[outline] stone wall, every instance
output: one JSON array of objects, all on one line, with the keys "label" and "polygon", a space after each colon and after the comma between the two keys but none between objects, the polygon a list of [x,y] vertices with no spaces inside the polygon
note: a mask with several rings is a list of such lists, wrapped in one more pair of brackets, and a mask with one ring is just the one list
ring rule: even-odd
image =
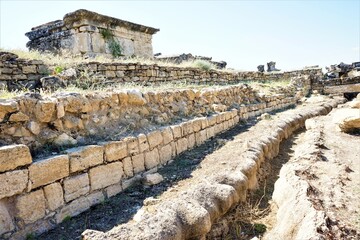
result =
[{"label": "stone wall", "polygon": [[[27,146],[22,144],[4,146],[0,148],[0,238],[8,238],[21,239],[29,233],[38,234],[48,230],[68,217],[74,216],[101,202],[105,199],[122,191],[140,179],[148,171],[153,171],[165,164],[175,156],[202,143],[217,134],[230,128],[242,120],[266,112],[286,107],[296,103],[296,97],[272,96],[263,101],[220,113],[215,114],[186,121],[132,137],[64,150],[62,153],[34,161]],[[90,108],[90,104],[83,99],[75,104],[76,98],[68,98],[63,104],[52,102],[52,100],[40,100],[33,105],[33,109],[41,109],[36,116],[39,121],[49,121],[66,113],[73,113],[86,114]],[[3,109],[10,109],[10,119],[23,119],[26,112],[22,110],[24,102],[9,102],[1,105]],[[142,105],[147,98],[127,94],[128,103],[136,99],[136,103]],[[114,103],[123,103],[124,95],[116,93]],[[185,91],[181,94],[189,94],[188,100],[195,99],[196,93],[192,95],[190,91]],[[19,131],[30,132],[32,128],[27,131],[23,125]],[[105,103],[98,106],[100,110]],[[161,95],[147,94],[156,97]],[[111,102],[110,97],[107,102]]]},{"label": "stone wall", "polygon": [[[105,84],[131,82],[132,83],[156,83],[184,81],[197,84],[220,84],[224,85],[228,84],[237,83],[244,80],[281,80],[295,78],[301,79],[310,77],[317,79],[322,77],[321,69],[310,69],[276,73],[246,72],[233,72],[213,70],[205,71],[198,68],[166,67],[155,64],[151,65],[147,65],[138,63],[108,63],[90,62],[77,65],[73,67],[74,72],[78,73],[69,77],[75,80],[80,78],[81,73],[85,73],[94,81]],[[53,69],[55,66],[45,66],[42,61],[34,60],[26,60],[17,58],[17,56],[11,53],[3,53],[12,55],[12,58],[4,57],[0,59],[1,72],[0,77],[0,86],[9,90],[21,90],[25,88],[33,88],[41,86],[39,79],[49,74],[49,69]],[[61,73],[58,77],[63,77]]]},{"label": "stone wall", "polygon": [[152,35],[160,30],[99,14],[89,11],[81,9],[71,13],[66,14],[63,19],[55,21],[32,28],[32,31],[25,34],[30,40],[26,46],[31,50],[49,51],[57,53],[62,52],[68,52],[72,54],[79,54],[93,56],[101,54],[106,54],[111,57],[113,55],[112,46],[119,44],[122,48],[120,55],[131,56],[135,55],[142,57],[153,58],[152,41]]},{"label": "stone wall", "polygon": [[47,66],[41,61],[37,60],[31,60],[18,58],[18,56],[14,54],[5,52],[0,52],[0,90],[2,89],[11,91],[23,89],[32,89],[36,88],[39,84],[39,79],[49,74],[49,70]]},{"label": "stone wall", "polygon": [[[223,112],[233,108],[237,109],[259,107],[263,109],[280,103],[293,93],[268,96],[259,94],[249,86],[241,84],[233,86],[212,88],[205,88],[200,90],[186,89],[155,92],[151,91],[143,92],[133,89],[108,93],[91,93],[83,95],[78,93],[63,93],[54,95],[50,97],[43,97],[37,93],[28,94],[12,99],[0,101],[0,146],[14,143],[28,145],[32,151],[42,151],[43,146],[52,147],[90,144],[101,139],[112,139],[124,136],[130,131],[145,131],[160,125],[170,124],[175,121],[192,118],[196,116],[207,116],[217,112]],[[114,129],[118,130],[114,134]]]}]

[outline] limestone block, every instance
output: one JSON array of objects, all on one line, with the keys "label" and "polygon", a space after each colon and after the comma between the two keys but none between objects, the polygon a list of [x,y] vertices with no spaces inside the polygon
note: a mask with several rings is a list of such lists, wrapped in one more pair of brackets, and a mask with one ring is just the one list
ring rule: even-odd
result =
[{"label": "limestone block", "polygon": [[126,177],[132,177],[134,175],[133,170],[133,166],[132,161],[130,157],[128,157],[122,160],[123,165],[124,173]]},{"label": "limestone block", "polygon": [[160,131],[154,131],[147,134],[147,137],[150,148],[151,149],[152,149],[157,146],[161,144],[162,144],[163,140],[163,139],[162,135]]},{"label": "limestone block", "polygon": [[202,130],[199,132],[195,133],[195,141],[197,146],[198,146],[204,143],[207,139],[207,132],[206,130]]},{"label": "limestone block", "polygon": [[194,124],[190,121],[191,122],[185,122],[180,125],[182,130],[182,136],[186,136],[194,132],[193,125]]},{"label": "limestone block", "polygon": [[32,158],[29,149],[26,145],[8,145],[10,146],[6,146],[0,147],[0,172],[2,172],[15,169],[15,168],[29,164],[32,162]]},{"label": "limestone block", "polygon": [[55,116],[56,103],[52,101],[48,100],[41,100],[36,103],[34,111],[36,117],[39,122],[49,122],[56,117]]},{"label": "limestone block", "polygon": [[191,134],[187,137],[188,145],[188,149],[190,149],[194,147],[195,145],[195,134]]},{"label": "limestone block", "polygon": [[105,40],[100,33],[93,33],[92,35],[91,33],[92,42],[91,40],[93,52],[98,53],[104,53],[105,51]]},{"label": "limestone block", "polygon": [[11,231],[15,229],[15,224],[14,226],[13,220],[8,210],[4,201],[0,201],[0,236],[5,233]]},{"label": "limestone block", "polygon": [[167,144],[169,145],[166,145],[160,148],[159,153],[159,159],[161,163],[161,164],[165,164],[166,163],[170,160],[171,160],[172,156],[172,148],[171,144]]},{"label": "limestone block", "polygon": [[125,105],[129,103],[128,102],[129,97],[126,92],[118,92],[118,94],[119,100],[121,105]]},{"label": "limestone block", "polygon": [[0,174],[0,199],[1,199],[5,197],[9,197],[20,193],[24,191],[27,186],[28,182],[28,170],[17,170],[15,171],[7,172]]},{"label": "limestone block", "polygon": [[177,141],[176,142],[176,150],[177,154],[179,154],[187,150],[188,146],[187,138],[182,138]]},{"label": "limestone block", "polygon": [[45,211],[46,207],[45,202],[45,198],[44,193],[42,189],[35,191],[28,194],[22,195],[17,197],[15,202],[15,206],[17,214],[17,217],[24,221],[25,224],[33,223],[39,219],[43,218],[45,215]]},{"label": "limestone block", "polygon": [[32,121],[28,123],[27,126],[27,127],[30,131],[32,133],[35,135],[38,135],[40,132],[41,131],[40,126],[37,122],[33,121]]},{"label": "limestone block", "polygon": [[155,173],[151,174],[146,174],[142,180],[142,183],[145,185],[150,186],[158,184],[164,180],[163,176],[158,173]]},{"label": "limestone block", "polygon": [[139,153],[139,142],[137,138],[135,137],[128,137],[123,140],[126,141],[128,148],[128,152],[130,156],[135,155]]},{"label": "limestone block", "polygon": [[211,139],[210,138],[215,136],[215,127],[213,126],[211,127],[210,127],[206,129],[207,133],[207,139]]},{"label": "limestone block", "polygon": [[90,112],[92,111],[92,107],[89,100],[85,97],[79,94],[67,94],[69,95],[62,96],[58,99],[62,101],[62,104],[63,102],[65,112],[77,113],[81,112],[82,113]]},{"label": "limestone block", "polygon": [[64,193],[65,193],[64,197],[66,202],[70,201],[86,194],[90,191],[89,178],[88,173],[73,176],[65,179],[63,185],[64,183]]},{"label": "limestone block", "polygon": [[160,163],[159,157],[159,153],[157,148],[156,148],[151,151],[145,153],[145,168],[148,170],[153,168],[159,165]]},{"label": "limestone block", "polygon": [[116,162],[105,165],[103,165],[96,167],[95,167],[89,170],[89,174],[91,190],[92,191],[99,189],[102,189],[106,187],[114,184],[119,183],[123,175],[123,167],[121,162]]},{"label": "limestone block", "polygon": [[201,130],[202,128],[202,119],[196,119],[192,121],[193,128],[194,132],[197,132]]},{"label": "limestone block", "polygon": [[108,198],[114,196],[118,194],[124,189],[122,189],[122,185],[121,183],[117,183],[119,184],[112,185],[108,187],[105,189],[106,193],[106,194]]},{"label": "limestone block", "polygon": [[217,119],[217,115],[212,115],[214,116],[211,116],[207,118],[208,124],[208,126],[212,126],[216,124]]},{"label": "limestone block", "polygon": [[81,171],[100,164],[103,163],[103,156],[104,148],[101,146],[93,145],[89,145],[89,146],[73,148],[66,151],[68,153],[70,161],[70,172],[73,173],[79,171]]},{"label": "limestone block", "polygon": [[91,36],[89,33],[85,32],[81,32],[81,33],[76,34],[77,39],[76,43],[74,47],[74,52],[79,52],[83,53],[90,52],[91,50]]},{"label": "limestone block", "polygon": [[33,73],[37,73],[37,70],[36,65],[30,65],[28,66],[23,66],[22,68],[22,72],[25,74]]},{"label": "limestone block", "polygon": [[170,127],[168,127],[166,128],[161,131],[163,139],[163,144],[165,145],[173,141],[174,138],[173,135],[172,131]]},{"label": "limestone block", "polygon": [[52,157],[38,161],[32,164],[29,168],[29,177],[31,184],[31,190],[36,188],[53,182],[60,179],[67,177],[69,174],[69,159],[67,155],[61,155]]},{"label": "limestone block", "polygon": [[29,120],[29,117],[25,114],[21,112],[16,112],[18,113],[11,114],[9,118],[9,121],[12,122],[25,122]]},{"label": "limestone block", "polygon": [[145,170],[145,161],[144,154],[142,153],[131,157],[132,161],[133,168],[134,172],[134,174],[136,174]]},{"label": "limestone block", "polygon": [[62,188],[60,183],[56,182],[54,183],[53,183],[44,187],[44,192],[47,204],[47,207],[52,211],[53,211],[64,205],[63,189]]},{"label": "limestone block", "polygon": [[6,114],[11,113],[18,111],[19,107],[17,102],[15,101],[0,101],[0,122],[2,121]]},{"label": "limestone block", "polygon": [[106,71],[105,74],[106,78],[115,78],[116,76],[116,75],[115,71]]},{"label": "limestone block", "polygon": [[102,192],[101,191],[99,192],[95,192],[86,196],[81,197],[73,201],[67,205],[63,207],[60,211],[55,217],[58,224],[62,222],[66,217],[72,217],[77,215],[85,211],[95,204],[98,204],[104,200],[104,196]]},{"label": "limestone block", "polygon": [[109,162],[120,160],[128,156],[128,152],[127,145],[126,141],[113,141],[106,143],[104,146],[105,156],[105,160]]},{"label": "limestone block", "polygon": [[148,150],[149,150],[149,146],[147,138],[145,134],[139,134],[138,137],[139,145],[139,149],[140,153],[144,152]]},{"label": "limestone block", "polygon": [[170,127],[172,131],[174,139],[177,139],[182,137],[182,131],[180,125],[174,125]]},{"label": "limestone block", "polygon": [[136,89],[132,89],[127,91],[128,99],[128,104],[138,106],[142,106],[146,104],[147,103],[146,99],[145,99],[140,91]]}]

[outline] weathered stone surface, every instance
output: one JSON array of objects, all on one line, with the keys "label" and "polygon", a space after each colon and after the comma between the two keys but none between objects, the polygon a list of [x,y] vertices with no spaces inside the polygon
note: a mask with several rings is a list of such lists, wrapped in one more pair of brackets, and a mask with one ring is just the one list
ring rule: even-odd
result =
[{"label": "weathered stone surface", "polygon": [[162,135],[160,131],[152,131],[154,132],[150,132],[147,136],[148,141],[150,149],[152,149],[157,146],[161,144],[163,141],[163,139]]},{"label": "weathered stone surface", "polygon": [[21,112],[16,112],[18,113],[11,114],[9,120],[11,122],[25,122],[29,120],[29,116],[28,116],[25,114]]},{"label": "weathered stone surface", "polygon": [[22,72],[25,74],[33,73],[37,73],[36,65],[31,65],[27,66],[23,66],[22,68]]},{"label": "weathered stone surface", "polygon": [[10,214],[4,201],[0,201],[0,236],[5,233],[11,231],[15,229],[15,224],[14,226],[13,220]]},{"label": "weathered stone surface", "polygon": [[44,187],[44,192],[47,204],[47,207],[52,211],[53,211],[64,205],[64,201],[63,190],[60,183],[56,182],[54,183],[53,183]]},{"label": "weathered stone surface", "polygon": [[339,128],[340,126],[341,131],[348,133],[354,132],[356,131],[360,131],[360,116],[355,117],[354,115],[353,117],[349,117],[344,119],[339,123]]},{"label": "weathered stone surface", "polygon": [[142,94],[139,90],[135,89],[131,89],[133,90],[128,90],[127,94],[128,96],[128,104],[137,106],[141,106],[145,104],[146,104],[146,100],[142,95]]},{"label": "weathered stone surface", "polygon": [[58,136],[53,140],[53,144],[54,144],[58,146],[69,146],[77,144],[77,140],[76,140],[70,136],[65,133],[62,133],[62,134]]},{"label": "weathered stone surface", "polygon": [[36,135],[38,135],[40,132],[41,131],[40,126],[37,122],[33,121],[32,121],[28,123],[27,127],[30,131],[32,133]]},{"label": "weathered stone surface", "polygon": [[131,157],[133,166],[134,174],[140,173],[141,172],[145,170],[145,161],[144,154],[142,153]]},{"label": "weathered stone surface", "polygon": [[120,183],[107,187],[106,190],[105,188],[106,194],[108,198],[116,195],[122,191],[123,190],[122,188],[122,184]]},{"label": "weathered stone surface", "polygon": [[34,112],[36,117],[39,122],[49,122],[54,118],[55,118],[56,103],[52,101],[48,100],[42,100],[38,101],[35,107]]},{"label": "weathered stone surface", "polygon": [[32,162],[32,158],[28,147],[24,145],[9,145],[11,146],[6,146],[0,147],[0,172],[2,172],[15,169],[15,168],[29,164]]},{"label": "weathered stone surface", "polygon": [[126,141],[113,141],[104,145],[105,155],[105,160],[109,162],[113,161],[120,160],[128,156],[128,152],[127,145]]},{"label": "weathered stone surface", "polygon": [[86,194],[90,191],[89,178],[88,174],[84,172],[84,174],[73,176],[65,179],[63,185],[64,183],[64,193],[65,193],[64,197],[66,202],[68,202],[81,196]]},{"label": "weathered stone surface", "polygon": [[174,138],[173,135],[172,131],[170,127],[168,127],[166,128],[161,131],[163,139],[163,144],[165,145],[173,141]]},{"label": "weathered stone surface", "polygon": [[172,156],[172,149],[171,144],[167,144],[169,145],[166,145],[160,148],[159,153],[159,159],[161,163],[161,164],[165,164],[166,163],[170,160],[171,160]]},{"label": "weathered stone surface", "polygon": [[155,173],[151,174],[146,174],[143,179],[142,181],[144,185],[150,186],[155,185],[163,181],[165,179],[158,173]]},{"label": "weathered stone surface", "polygon": [[181,154],[179,153],[186,151],[188,147],[188,145],[187,138],[182,138],[177,141],[176,142],[176,150],[177,154]]},{"label": "weathered stone surface", "polygon": [[18,103],[16,101],[10,100],[12,101],[0,101],[0,122],[3,121],[4,118],[6,114],[16,112],[19,108]]},{"label": "weathered stone surface", "polygon": [[16,171],[7,172],[0,174],[0,199],[1,199],[5,197],[9,197],[20,193],[24,191],[27,186],[28,182],[28,170],[14,170]]},{"label": "weathered stone surface", "polygon": [[139,145],[139,149],[140,153],[144,152],[148,150],[149,150],[149,146],[147,138],[145,134],[139,134],[138,137]]},{"label": "weathered stone surface", "polygon": [[90,167],[98,165],[102,163],[103,163],[103,153],[104,151],[102,146],[90,145],[91,146],[79,147],[70,149],[66,151],[68,153],[70,161],[70,171],[71,173],[84,170],[89,168]]},{"label": "weathered stone surface", "polygon": [[25,224],[27,224],[32,223],[39,219],[43,218],[45,215],[45,208],[46,210],[45,201],[45,197],[42,189],[35,191],[28,194],[22,195],[17,197],[15,204],[15,205],[17,212],[17,217],[23,220]]},{"label": "weathered stone surface", "polygon": [[139,153],[139,142],[137,138],[135,137],[128,137],[123,140],[126,141],[128,149],[128,154],[131,155],[135,155]]},{"label": "weathered stone surface", "polygon": [[71,217],[75,216],[85,211],[90,208],[90,207],[103,201],[104,199],[104,195],[100,192],[94,192],[94,193],[87,195],[89,196],[84,196],[77,199],[73,201],[69,204],[63,207],[58,214],[57,213],[55,217],[57,223],[61,223],[65,218],[70,216]]},{"label": "weathered stone surface", "polygon": [[31,182],[31,189],[37,188],[37,187],[45,185],[68,176],[69,174],[69,159],[67,155],[61,155],[52,157],[33,163],[29,168],[29,178]]},{"label": "weathered stone surface", "polygon": [[92,191],[99,189],[103,189],[103,188],[114,184],[119,183],[122,178],[123,174],[123,170],[122,163],[120,162],[116,162],[105,165],[100,165],[102,166],[95,167],[89,170],[89,174],[91,190]]},{"label": "weathered stone surface", "polygon": [[159,165],[160,164],[159,155],[157,148],[156,148],[151,151],[145,153],[145,168],[148,170],[153,168]]},{"label": "weathered stone surface", "polygon": [[130,157],[128,157],[122,160],[123,165],[124,173],[126,177],[132,177],[134,175],[133,171],[133,166],[132,161]]},{"label": "weathered stone surface", "polygon": [[59,77],[55,76],[45,76],[47,77],[42,77],[40,80],[41,85],[42,89],[49,91],[55,91],[61,88],[65,88],[66,86],[66,82],[65,84],[64,80]]}]

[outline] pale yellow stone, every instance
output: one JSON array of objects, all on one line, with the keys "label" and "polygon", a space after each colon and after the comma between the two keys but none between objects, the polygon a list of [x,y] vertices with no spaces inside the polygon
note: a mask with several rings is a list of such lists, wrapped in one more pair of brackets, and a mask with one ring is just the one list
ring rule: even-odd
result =
[{"label": "pale yellow stone", "polygon": [[159,145],[163,142],[163,138],[161,132],[159,131],[154,131],[147,134],[148,143],[149,143],[150,150]]},{"label": "pale yellow stone", "polygon": [[38,135],[40,132],[41,131],[40,126],[37,122],[32,121],[28,123],[27,127],[30,131],[31,132],[36,135]]},{"label": "pale yellow stone", "polygon": [[125,176],[128,177],[132,177],[134,175],[133,170],[133,166],[132,161],[130,157],[128,157],[122,160],[124,171]]},{"label": "pale yellow stone", "polygon": [[134,174],[136,174],[145,170],[145,161],[144,154],[142,153],[131,157],[132,161],[133,168],[134,172]]},{"label": "pale yellow stone", "polygon": [[21,112],[16,112],[18,113],[11,114],[9,120],[11,122],[25,122],[29,120],[29,116],[28,116],[25,114]]},{"label": "pale yellow stone", "polygon": [[95,192],[86,196],[81,197],[64,206],[59,212],[59,213],[55,215],[56,221],[58,224],[62,222],[66,217],[72,217],[77,215],[85,211],[95,204],[99,204],[100,202],[104,201],[104,196],[101,191],[99,192]]},{"label": "pale yellow stone", "polygon": [[44,193],[42,189],[35,191],[28,194],[22,195],[17,197],[15,202],[15,206],[17,214],[17,217],[24,221],[25,225],[26,224],[32,223],[44,217],[45,215],[45,211],[46,207],[45,202],[45,198]]},{"label": "pale yellow stone", "polygon": [[31,190],[36,188],[53,182],[60,179],[67,177],[69,174],[69,159],[67,155],[60,155],[58,156],[52,157],[45,159],[39,161],[32,164],[29,168],[29,178],[31,182]]},{"label": "pale yellow stone", "polygon": [[106,161],[110,162],[123,159],[124,158],[128,156],[128,152],[127,145],[126,141],[114,141],[107,143],[104,145],[105,157]]},{"label": "pale yellow stone", "polygon": [[5,233],[8,232],[9,232],[15,229],[15,225],[14,224],[11,216],[8,210],[4,201],[0,201],[0,236]]},{"label": "pale yellow stone", "polygon": [[172,131],[170,127],[168,127],[166,128],[161,131],[163,139],[163,144],[165,145],[169,143],[174,139]]},{"label": "pale yellow stone", "polygon": [[54,117],[55,119],[55,111],[56,103],[52,101],[48,100],[41,100],[39,101],[38,101],[35,107],[34,112],[36,117],[39,122],[50,122]]},{"label": "pale yellow stone", "polygon": [[105,165],[103,165],[96,167],[92,168],[89,170],[89,174],[91,190],[92,191],[99,189],[102,189],[106,187],[114,184],[119,183],[122,178],[123,174],[123,170],[122,163],[120,162],[116,162]]},{"label": "pale yellow stone", "polygon": [[106,188],[106,194],[108,198],[114,196],[118,194],[124,189],[122,189],[122,185],[121,183],[117,183],[119,184],[112,185]]},{"label": "pale yellow stone", "polygon": [[170,159],[171,161],[172,155],[172,149],[171,144],[167,144],[169,145],[166,145],[160,148],[159,153],[159,159],[162,164],[164,164],[168,162]]},{"label": "pale yellow stone", "polygon": [[6,146],[0,147],[0,172],[2,172],[15,169],[15,168],[29,164],[32,162],[32,158],[29,149],[26,145],[8,145],[10,146]]},{"label": "pale yellow stone", "polygon": [[139,153],[140,152],[139,147],[139,142],[137,138],[135,137],[127,137],[129,138],[125,138],[124,141],[126,141],[128,148],[128,154],[131,155],[135,155]]},{"label": "pale yellow stone", "polygon": [[54,183],[53,183],[44,187],[44,192],[48,208],[53,211],[64,205],[63,189],[62,188],[60,183],[56,182]]},{"label": "pale yellow stone", "polygon": [[73,176],[65,179],[63,185],[64,183],[64,193],[65,193],[64,197],[66,202],[68,202],[81,196],[86,194],[90,191],[89,178],[88,174],[84,172],[84,174]]},{"label": "pale yellow stone", "polygon": [[195,145],[195,134],[191,134],[187,137],[188,145],[188,149],[190,149],[194,147]]},{"label": "pale yellow stone", "polygon": [[89,146],[73,148],[66,151],[68,153],[70,161],[70,171],[71,173],[84,170],[89,168],[100,164],[103,163],[103,156],[104,150],[102,146],[93,145],[89,145]]},{"label": "pale yellow stone", "polygon": [[159,165],[160,163],[158,149],[156,148],[151,151],[145,153],[145,168],[148,170],[153,168]]},{"label": "pale yellow stone", "polygon": [[140,153],[144,152],[148,150],[149,150],[149,146],[146,135],[144,134],[140,134],[138,135],[139,145],[139,149]]},{"label": "pale yellow stone", "polygon": [[188,143],[187,138],[182,138],[177,141],[176,142],[176,150],[177,154],[179,154],[187,150],[188,146]]},{"label": "pale yellow stone", "polygon": [[0,199],[1,199],[5,197],[9,197],[22,192],[26,189],[28,182],[28,170],[17,170],[13,171],[7,172],[0,174]]}]

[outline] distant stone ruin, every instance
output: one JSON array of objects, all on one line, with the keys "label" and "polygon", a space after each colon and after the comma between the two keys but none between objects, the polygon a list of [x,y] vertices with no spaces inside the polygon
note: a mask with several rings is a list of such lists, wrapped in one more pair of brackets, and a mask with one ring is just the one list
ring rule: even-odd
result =
[{"label": "distant stone ruin", "polygon": [[204,60],[209,62],[216,66],[216,68],[221,69],[227,68],[226,67],[227,63],[224,61],[214,61],[213,62],[212,57],[198,56],[195,55],[195,56],[190,53],[186,54],[185,53],[181,54],[169,55],[163,55],[160,53],[158,53],[154,55],[156,59],[164,61],[171,62],[178,64],[181,64],[182,62],[198,60]]},{"label": "distant stone ruin", "polygon": [[103,54],[116,56],[136,56],[153,58],[152,39],[152,35],[159,31],[159,29],[145,26],[92,12],[84,9],[82,9],[69,13],[64,16],[62,20],[57,20],[32,28],[31,31],[25,34],[30,40],[26,46],[31,50],[48,51],[57,53],[68,52],[71,54],[79,54],[93,56]]}]

